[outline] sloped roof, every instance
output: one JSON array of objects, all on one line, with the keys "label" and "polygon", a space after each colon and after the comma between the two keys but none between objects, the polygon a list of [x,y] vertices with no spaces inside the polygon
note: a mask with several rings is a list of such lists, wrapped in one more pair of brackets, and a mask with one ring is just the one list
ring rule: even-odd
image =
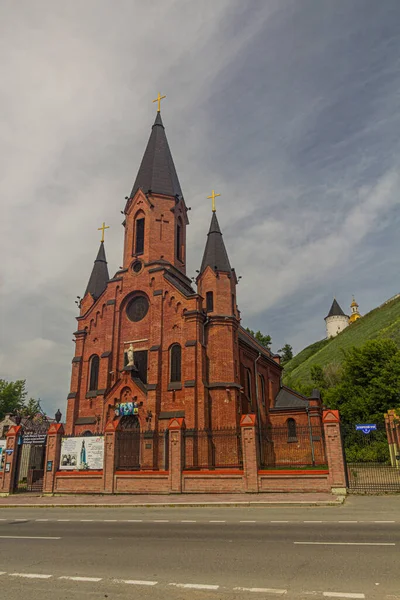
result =
[{"label": "sloped roof", "polygon": [[285,386],[283,386],[278,393],[275,400],[274,408],[280,409],[293,408],[305,408],[309,406],[309,402],[306,398],[301,396]]},{"label": "sloped roof", "polygon": [[337,301],[335,297],[334,299],[329,312],[327,316],[325,319],[330,317],[333,316],[346,316]]},{"label": "sloped roof", "polygon": [[216,214],[216,212],[213,212],[204,253],[201,265],[200,272],[201,273],[209,266],[215,271],[231,272],[231,267]]},{"label": "sloped roof", "polygon": [[182,197],[182,192],[172,157],[165,132],[160,112],[158,112],[155,120],[145,152],[130,195],[131,199],[140,187],[146,193],[150,190],[155,193]]},{"label": "sloped roof", "polygon": [[95,300],[101,295],[106,288],[109,276],[104,246],[104,242],[101,242],[97,257],[96,257],[90,278],[86,289],[85,294],[90,293]]}]

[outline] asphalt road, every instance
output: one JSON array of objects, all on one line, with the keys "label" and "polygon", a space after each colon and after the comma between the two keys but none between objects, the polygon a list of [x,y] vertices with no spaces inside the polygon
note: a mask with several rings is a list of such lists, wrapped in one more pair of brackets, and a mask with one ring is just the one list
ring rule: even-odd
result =
[{"label": "asphalt road", "polygon": [[361,598],[385,600],[400,600],[400,497],[391,501],[390,510],[355,506],[305,509],[301,508],[181,508],[137,509],[130,511],[122,509],[2,509],[0,516],[0,598],[15,600],[22,597],[45,600],[64,599],[177,599],[264,599],[282,597],[297,599],[314,598]]}]

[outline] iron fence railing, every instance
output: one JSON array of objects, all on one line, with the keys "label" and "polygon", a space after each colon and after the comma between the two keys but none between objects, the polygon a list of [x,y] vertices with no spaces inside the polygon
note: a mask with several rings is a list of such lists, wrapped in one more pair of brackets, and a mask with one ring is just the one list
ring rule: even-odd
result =
[{"label": "iron fence railing", "polygon": [[259,454],[260,464],[261,468],[282,468],[319,467],[326,466],[327,461],[326,456],[324,434],[323,427],[318,425],[302,426],[298,426],[294,429],[283,426],[266,425],[261,427],[258,431]]},{"label": "iron fence railing", "polygon": [[184,464],[184,469],[189,470],[206,469],[233,468],[242,469],[243,465],[241,441],[241,433],[239,428],[231,428],[229,429],[206,430],[188,429],[184,430],[183,438]]},{"label": "iron fence railing", "polygon": [[160,431],[117,430],[116,435],[116,470],[168,470],[168,459],[169,455],[168,440],[168,430]]}]

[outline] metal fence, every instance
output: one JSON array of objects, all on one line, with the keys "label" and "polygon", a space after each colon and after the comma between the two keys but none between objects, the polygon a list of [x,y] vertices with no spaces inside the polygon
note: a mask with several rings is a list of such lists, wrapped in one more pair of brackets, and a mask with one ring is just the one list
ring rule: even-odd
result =
[{"label": "metal fence", "polygon": [[350,492],[372,493],[377,492],[400,492],[400,468],[391,465],[389,448],[385,426],[381,424],[376,424],[376,430],[356,430],[356,425],[347,425],[342,426],[342,431],[347,465],[348,487]]},{"label": "metal fence", "polygon": [[207,430],[188,429],[184,430],[183,440],[184,442],[184,468],[187,470],[208,469],[231,468],[243,469],[243,464],[241,442],[241,433],[239,428],[231,428],[229,429]]},{"label": "metal fence", "polygon": [[168,430],[162,431],[116,430],[116,470],[168,470],[168,459],[169,455],[168,442]]},{"label": "metal fence", "polygon": [[269,425],[260,428],[258,432],[258,438],[260,453],[260,464],[261,468],[278,468],[323,467],[327,464],[325,449],[324,431],[322,426],[297,426],[294,431],[286,426],[277,426]]}]

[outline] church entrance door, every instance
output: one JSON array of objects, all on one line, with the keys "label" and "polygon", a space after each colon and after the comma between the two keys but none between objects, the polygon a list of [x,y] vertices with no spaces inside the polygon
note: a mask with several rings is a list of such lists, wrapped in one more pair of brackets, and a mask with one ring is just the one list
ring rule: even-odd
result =
[{"label": "church entrance door", "polygon": [[116,434],[116,470],[140,470],[141,438],[138,416],[130,415],[121,418]]}]

